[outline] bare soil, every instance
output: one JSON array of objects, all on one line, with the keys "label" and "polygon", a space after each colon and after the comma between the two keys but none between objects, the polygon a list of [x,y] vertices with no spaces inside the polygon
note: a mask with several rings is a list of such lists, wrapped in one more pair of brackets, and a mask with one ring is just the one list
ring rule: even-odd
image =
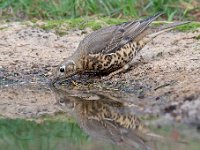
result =
[{"label": "bare soil", "polygon": [[[200,40],[197,38],[200,34],[200,28],[194,31],[188,32],[184,32],[173,31],[162,34],[156,38],[145,47],[134,61],[137,64],[131,70],[123,74],[115,76],[109,81],[105,80],[104,85],[111,88],[115,88],[126,93],[135,94],[145,105],[144,111],[151,113],[163,113],[165,117],[174,119],[177,121],[182,121],[190,123],[200,124]],[[0,83],[1,87],[0,104],[0,114],[4,117],[14,118],[19,117],[32,117],[44,113],[51,114],[60,110],[55,104],[56,100],[49,89],[44,86],[48,83],[48,79],[52,74],[52,69],[56,67],[62,60],[72,54],[76,49],[79,43],[91,30],[87,29],[83,31],[79,30],[75,31],[69,31],[67,35],[61,37],[55,34],[54,30],[46,31],[38,28],[31,24],[27,25],[15,22],[0,25]],[[32,86],[24,86],[31,82]],[[145,63],[142,62],[141,55]]]}]

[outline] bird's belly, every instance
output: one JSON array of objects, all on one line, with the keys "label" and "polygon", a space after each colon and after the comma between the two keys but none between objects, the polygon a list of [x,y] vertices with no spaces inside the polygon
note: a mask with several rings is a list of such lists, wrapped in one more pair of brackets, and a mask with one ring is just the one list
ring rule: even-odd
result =
[{"label": "bird's belly", "polygon": [[83,63],[83,68],[88,71],[90,70],[93,72],[103,72],[108,73],[119,69],[120,68],[121,68],[132,60],[135,54],[136,49],[135,48],[135,44],[133,43],[128,43],[118,50],[116,52],[108,54],[99,54],[89,55],[85,61],[84,62],[86,63]]}]

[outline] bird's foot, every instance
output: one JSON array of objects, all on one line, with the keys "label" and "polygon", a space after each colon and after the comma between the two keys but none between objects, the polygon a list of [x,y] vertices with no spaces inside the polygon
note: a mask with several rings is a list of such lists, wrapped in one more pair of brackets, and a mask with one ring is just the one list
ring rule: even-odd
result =
[{"label": "bird's foot", "polygon": [[77,87],[78,87],[82,86],[76,82],[73,80],[72,79],[72,84]]},{"label": "bird's foot", "polygon": [[139,63],[146,64],[149,62],[146,60],[145,59],[141,54],[140,56]]}]

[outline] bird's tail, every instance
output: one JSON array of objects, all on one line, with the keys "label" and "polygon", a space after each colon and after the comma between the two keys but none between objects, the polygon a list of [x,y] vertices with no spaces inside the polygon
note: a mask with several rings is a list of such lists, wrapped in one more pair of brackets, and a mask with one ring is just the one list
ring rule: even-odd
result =
[{"label": "bird's tail", "polygon": [[163,25],[154,29],[151,29],[150,35],[149,33],[147,36],[149,39],[150,37],[150,40],[165,32],[173,29],[178,26],[190,23],[190,21],[187,21],[183,22],[176,22]]},{"label": "bird's tail", "polygon": [[185,140],[181,139],[175,139],[171,137],[170,139],[170,137],[166,137],[153,133],[150,132],[146,134],[147,140],[149,137],[149,141],[157,141],[161,143],[174,143],[187,145],[189,143]]}]

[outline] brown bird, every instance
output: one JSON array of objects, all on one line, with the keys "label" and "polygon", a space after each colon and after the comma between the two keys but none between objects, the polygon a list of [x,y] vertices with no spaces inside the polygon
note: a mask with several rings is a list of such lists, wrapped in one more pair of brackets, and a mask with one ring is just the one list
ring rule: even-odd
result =
[{"label": "brown bird", "polygon": [[149,25],[162,14],[160,13],[146,19],[127,22],[117,25],[106,27],[93,32],[84,38],[80,43],[76,51],[69,57],[64,60],[58,67],[54,76],[53,83],[57,81],[62,81],[74,75],[78,74],[93,73],[101,75],[107,75],[112,76],[125,70],[129,69],[132,60],[136,55],[147,43],[160,34],[164,32],[172,29],[177,26],[188,23],[190,22],[178,22],[160,26],[161,27],[150,27]]}]

